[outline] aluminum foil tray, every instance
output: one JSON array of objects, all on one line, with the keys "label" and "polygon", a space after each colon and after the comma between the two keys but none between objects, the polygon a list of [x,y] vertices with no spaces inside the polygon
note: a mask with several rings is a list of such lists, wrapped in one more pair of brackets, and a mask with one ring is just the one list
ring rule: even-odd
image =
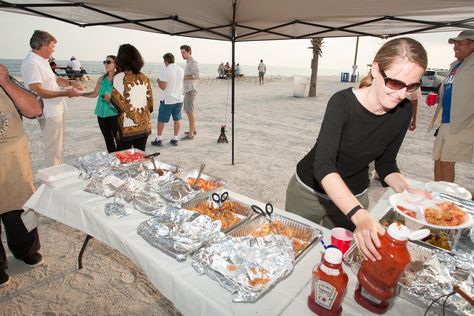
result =
[{"label": "aluminum foil tray", "polygon": [[185,260],[187,256],[202,246],[202,245],[219,236],[221,227],[221,222],[212,220],[208,217],[176,207],[171,207],[158,213],[153,217],[141,223],[137,228],[137,233],[149,243],[153,246],[159,249],[180,261]]},{"label": "aluminum foil tray", "polygon": [[167,200],[175,204],[181,204],[191,200],[196,196],[199,191],[193,190],[184,180],[173,175],[169,175],[169,180],[162,186],[157,189],[158,193]]},{"label": "aluminum foil tray", "polygon": [[291,273],[294,267],[294,260],[292,243],[289,238],[279,235],[269,235],[264,237],[237,237],[225,236],[202,248],[193,255],[192,265],[198,273],[204,273],[218,282],[223,287],[234,294],[233,302],[254,302],[270,290],[282,279]]},{"label": "aluminum foil tray", "polygon": [[[182,171],[182,169],[180,166],[164,162],[161,161],[157,159],[155,159],[155,163],[157,167],[159,170],[168,171],[174,174],[176,174]],[[154,169],[153,163],[149,160],[143,163],[145,166],[145,167],[151,170],[155,170]]]},{"label": "aluminum foil tray", "polygon": [[[229,196],[230,197],[226,200],[232,203],[232,210],[236,215],[240,219],[239,222],[233,225],[226,228],[224,225],[222,228],[223,232],[228,232],[236,228],[250,220],[254,213],[253,213],[249,204],[244,203]],[[212,199],[211,194],[204,194],[206,195],[201,195],[188,202],[182,204],[181,207],[185,209],[192,210],[204,204],[209,204],[216,208],[218,208],[216,204]]]},{"label": "aluminum foil tray", "polygon": [[[318,242],[322,239],[322,231],[314,227],[309,226],[299,222],[280,215],[272,214],[272,220],[280,220],[282,224],[291,229],[294,243],[302,242],[307,243],[301,251],[295,251],[295,257],[296,263]],[[233,230],[229,234],[230,236],[239,237],[250,236],[263,226],[268,223],[268,220],[261,216],[257,216],[252,220]]]},{"label": "aluminum foil tray", "polygon": [[[428,237],[422,240],[414,242],[424,246],[430,248],[439,250],[450,251],[456,244],[459,239],[462,230],[455,230],[449,229],[443,230],[430,227],[424,227],[430,229],[431,233]],[[405,218],[400,214],[391,208],[380,218],[379,222],[387,229],[388,225],[394,222],[399,222],[403,224],[405,223]]]},{"label": "aluminum foil tray", "polygon": [[[214,192],[218,189],[223,187],[223,186],[227,185],[227,182],[223,179],[212,176],[205,173],[202,173],[200,179],[207,181],[210,181],[215,182],[215,187],[209,190],[203,189],[202,190],[208,193],[210,193]],[[199,173],[199,170],[195,169],[197,170],[192,170],[184,175],[183,179],[187,182],[190,186],[194,184],[194,182],[189,183],[188,181],[190,177],[195,178],[196,178]]]}]

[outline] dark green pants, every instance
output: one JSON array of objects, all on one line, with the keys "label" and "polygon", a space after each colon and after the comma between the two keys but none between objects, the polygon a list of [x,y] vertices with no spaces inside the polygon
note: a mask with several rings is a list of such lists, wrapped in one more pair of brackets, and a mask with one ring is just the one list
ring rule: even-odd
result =
[{"label": "dark green pants", "polygon": [[[321,197],[310,191],[297,180],[294,174],[287,186],[285,210],[294,213],[323,226],[328,228],[339,227],[343,227],[352,231],[355,229],[355,225],[347,219],[345,215],[331,200]],[[367,192],[357,197],[362,206],[367,209],[369,203],[368,194]]]}]

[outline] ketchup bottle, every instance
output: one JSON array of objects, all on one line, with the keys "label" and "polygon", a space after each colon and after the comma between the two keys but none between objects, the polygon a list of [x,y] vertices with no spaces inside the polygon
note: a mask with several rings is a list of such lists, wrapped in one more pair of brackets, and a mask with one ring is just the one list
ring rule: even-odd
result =
[{"label": "ketchup bottle", "polygon": [[380,314],[385,313],[389,306],[391,298],[396,294],[396,289],[398,280],[406,267],[411,261],[407,246],[407,240],[410,233],[407,227],[399,223],[393,223],[388,228],[385,234],[380,236],[381,246],[378,250],[383,259],[373,262],[367,259],[363,262],[357,276],[359,283],[354,296],[355,300],[363,307],[375,313]]},{"label": "ketchup bottle", "polygon": [[348,278],[341,265],[342,259],[342,252],[336,248],[327,248],[321,263],[313,269],[311,287],[311,292],[308,298],[308,306],[315,314],[322,316],[328,316],[341,315],[342,309],[342,301],[346,288],[348,282]]}]

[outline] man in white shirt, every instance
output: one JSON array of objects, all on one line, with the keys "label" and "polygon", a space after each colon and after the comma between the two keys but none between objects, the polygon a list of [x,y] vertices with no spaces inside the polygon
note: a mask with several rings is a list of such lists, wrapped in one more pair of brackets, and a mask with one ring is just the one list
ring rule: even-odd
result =
[{"label": "man in white shirt", "polygon": [[184,73],[183,69],[176,65],[174,56],[170,53],[166,53],[163,57],[164,63],[166,67],[165,69],[161,71],[158,80],[158,85],[161,90],[163,90],[163,94],[160,101],[160,105],[158,114],[157,135],[155,139],[151,143],[152,145],[162,147],[162,135],[165,123],[168,123],[171,116],[173,116],[174,126],[174,134],[170,142],[173,146],[178,146],[178,137],[180,129],[181,112],[183,100],[183,83]]},{"label": "man in white shirt", "polygon": [[[40,96],[44,101],[44,110],[42,115],[39,120],[45,146],[45,168],[63,163],[64,154],[63,150],[64,144],[64,113],[66,105],[63,97],[75,97],[80,96],[83,89],[82,83],[76,82],[72,82],[64,78],[56,77],[51,68],[48,61],[55,51],[56,39],[49,32],[35,30],[30,40],[30,46],[32,49],[24,59],[21,66],[21,71],[25,87]],[[59,87],[67,87],[71,85],[73,86],[64,90]]]},{"label": "man in white shirt", "polygon": [[263,85],[264,83],[264,76],[266,72],[266,66],[263,62],[263,60],[260,60],[260,62],[258,66],[259,77],[259,81],[260,85]]},{"label": "man in white shirt", "polygon": [[68,68],[71,68],[72,71],[80,72],[81,70],[81,64],[73,55],[70,59],[70,61],[68,63]]}]

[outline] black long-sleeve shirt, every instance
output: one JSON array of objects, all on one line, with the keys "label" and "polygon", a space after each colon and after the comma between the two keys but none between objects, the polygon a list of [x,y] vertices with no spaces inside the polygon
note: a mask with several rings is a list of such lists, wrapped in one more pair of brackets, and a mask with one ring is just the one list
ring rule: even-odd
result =
[{"label": "black long-sleeve shirt", "polygon": [[367,110],[357,99],[353,91],[349,88],[338,92],[332,96],[328,103],[326,111],[316,143],[310,151],[297,165],[297,174],[303,183],[318,192],[325,193],[321,185],[321,180],[330,173],[338,173],[342,178],[353,194],[358,194],[364,191],[369,185],[368,166],[370,162],[375,161],[375,168],[381,179],[394,172],[399,172],[396,162],[396,157],[409,125],[412,114],[412,106],[409,100],[405,99],[392,110],[382,115],[377,115]]}]

